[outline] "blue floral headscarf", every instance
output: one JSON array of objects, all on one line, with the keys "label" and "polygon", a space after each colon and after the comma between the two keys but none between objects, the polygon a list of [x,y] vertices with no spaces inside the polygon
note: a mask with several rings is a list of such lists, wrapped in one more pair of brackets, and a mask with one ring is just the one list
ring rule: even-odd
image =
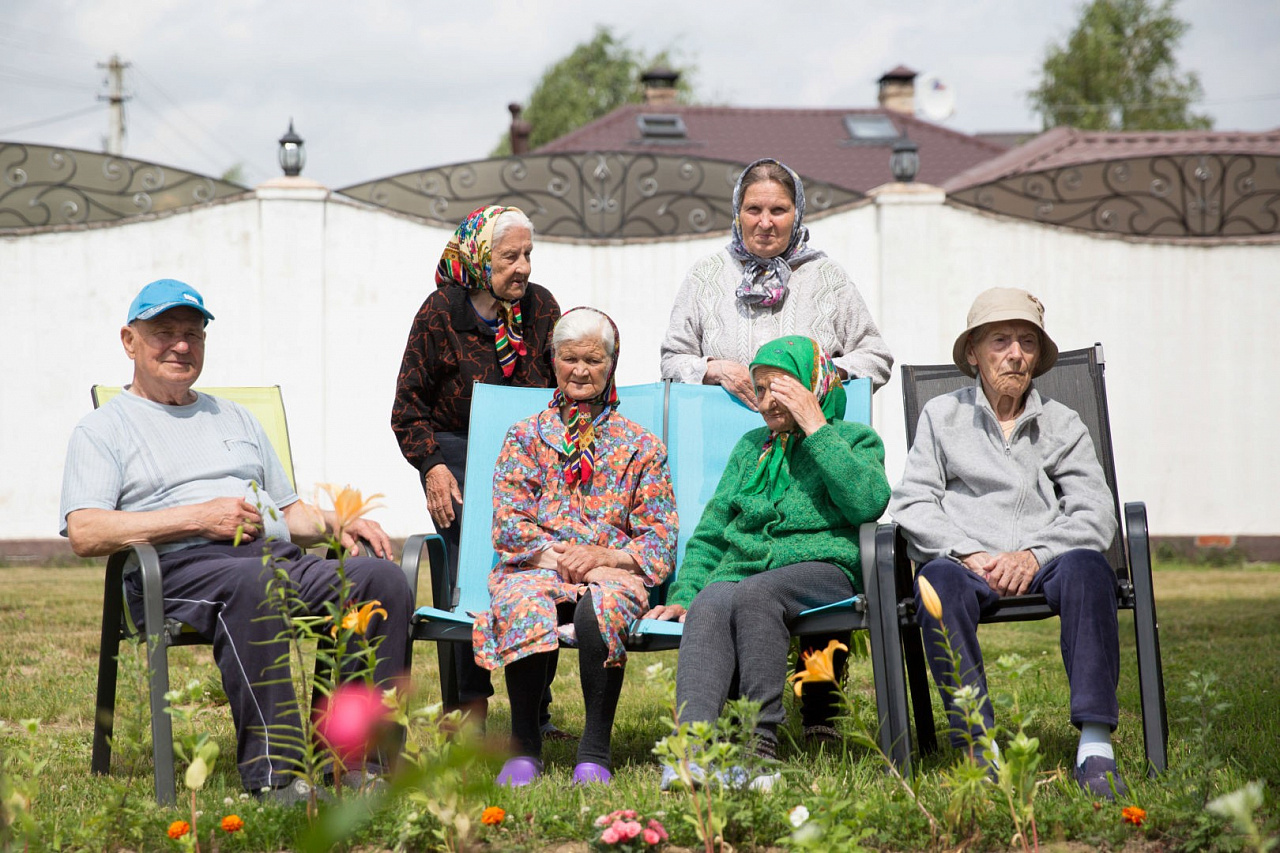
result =
[{"label": "blue floral headscarf", "polygon": [[[806,204],[802,180],[791,168],[773,158],[762,158],[752,163],[740,174],[733,191],[732,202],[734,213],[731,240],[728,249],[732,257],[743,265],[744,276],[736,291],[736,296],[744,302],[768,308],[781,303],[785,298],[791,272],[802,264],[826,256],[823,252],[811,249],[807,245],[809,233],[803,222]],[[743,182],[751,171],[762,164],[776,164],[788,172],[795,186],[795,205],[796,213],[787,247],[780,255],[772,258],[762,258],[750,252],[744,244],[739,217],[744,189]]]}]

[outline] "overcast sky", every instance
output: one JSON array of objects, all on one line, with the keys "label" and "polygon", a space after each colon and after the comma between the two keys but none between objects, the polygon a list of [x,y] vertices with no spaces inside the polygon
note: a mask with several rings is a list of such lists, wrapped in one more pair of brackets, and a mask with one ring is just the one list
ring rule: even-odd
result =
[{"label": "overcast sky", "polygon": [[[502,0],[498,2],[281,0],[154,0],[142,1],[5,0],[0,5],[0,139],[100,150],[108,126],[101,63],[116,53],[129,62],[126,155],[215,175],[240,162],[251,185],[277,174],[276,141],[292,118],[309,151],[305,174],[335,189],[400,172],[485,157],[509,123],[506,103],[526,99],[543,70],[604,24],[646,54],[668,48],[680,63],[696,65],[694,88],[701,102],[743,106],[874,107],[876,78],[898,64],[937,74],[956,91],[957,111],[945,124],[961,131],[1038,129],[1027,102],[1048,43],[1063,40],[1078,16],[1079,3],[1066,0],[807,0],[761,3],[714,0]],[[1212,116],[1218,129],[1258,130],[1280,128],[1280,7],[1275,0],[1181,0],[1175,11],[1192,26],[1178,53],[1181,68],[1199,73],[1206,95],[1197,109]]]}]

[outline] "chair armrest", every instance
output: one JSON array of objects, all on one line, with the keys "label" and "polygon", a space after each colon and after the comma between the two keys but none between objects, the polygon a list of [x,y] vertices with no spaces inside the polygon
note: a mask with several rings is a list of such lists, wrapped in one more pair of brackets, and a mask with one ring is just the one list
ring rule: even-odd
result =
[{"label": "chair armrest", "polygon": [[137,558],[141,574],[144,621],[143,629],[150,639],[164,634],[163,591],[161,575],[157,552],[152,545],[144,543],[131,545],[129,549]]},{"label": "chair armrest", "polygon": [[416,610],[417,590],[421,564],[424,553],[428,559],[432,590],[432,606],[442,610],[453,611],[455,604],[455,591],[447,567],[447,545],[439,534],[416,534],[406,539],[402,555],[401,567],[410,588],[414,606]]}]

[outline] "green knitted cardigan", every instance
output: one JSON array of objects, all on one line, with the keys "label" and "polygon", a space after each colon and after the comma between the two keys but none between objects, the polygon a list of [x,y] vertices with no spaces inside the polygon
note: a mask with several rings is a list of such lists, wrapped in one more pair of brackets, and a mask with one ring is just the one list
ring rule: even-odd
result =
[{"label": "green knitted cardigan", "polygon": [[858,542],[858,525],[879,519],[889,501],[890,489],[884,470],[884,450],[880,437],[868,426],[834,419],[810,436],[799,436],[790,460],[791,486],[776,506],[765,494],[742,494],[770,432],[766,426],[749,432],[736,444],[712,499],[706,507],[691,539],[666,602],[688,607],[698,592],[711,582],[742,580],[759,572],[806,561],[830,562],[843,569],[857,592],[863,591]]}]

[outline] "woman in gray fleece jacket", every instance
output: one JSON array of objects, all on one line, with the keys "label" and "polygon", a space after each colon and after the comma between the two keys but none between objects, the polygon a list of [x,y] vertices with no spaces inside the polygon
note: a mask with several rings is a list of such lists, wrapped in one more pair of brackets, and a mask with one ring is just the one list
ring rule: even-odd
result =
[{"label": "woman in gray fleece jacket", "polygon": [[[931,400],[923,409],[902,482],[894,489],[888,510],[906,534],[909,554],[940,598],[942,620],[918,606],[931,668],[951,721],[953,745],[966,746],[963,721],[951,699],[960,684],[978,688],[985,728],[994,724],[976,631],[980,617],[1006,596],[1041,593],[1061,619],[1061,649],[1071,688],[1070,721],[1082,731],[1075,772],[1080,787],[1106,798],[1124,792],[1109,738],[1118,721],[1116,690],[1119,672],[1116,576],[1103,554],[1116,532],[1115,504],[1087,430],[1075,411],[1041,396],[1030,383],[1055,363],[1058,348],[1044,330],[1042,303],[1024,290],[995,288],[978,295],[953,349],[953,360],[962,371],[979,379],[975,385]],[[945,646],[939,626],[944,624],[959,663],[959,677]],[[998,763],[998,754],[983,757]]]}]

